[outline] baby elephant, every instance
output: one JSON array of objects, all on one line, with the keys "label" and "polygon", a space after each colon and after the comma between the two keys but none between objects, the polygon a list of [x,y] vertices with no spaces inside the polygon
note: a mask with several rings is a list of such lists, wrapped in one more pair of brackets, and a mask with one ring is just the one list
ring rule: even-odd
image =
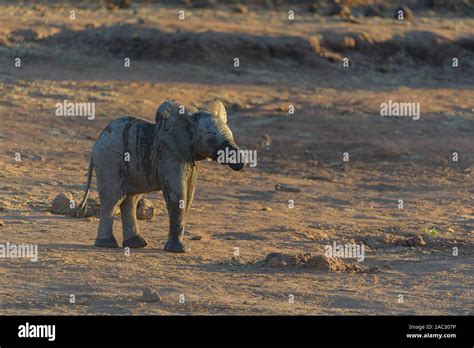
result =
[{"label": "baby elephant", "polygon": [[[202,110],[187,106],[170,99],[159,107],[156,113],[155,124],[140,119],[129,117],[120,118],[113,121],[104,129],[94,145],[89,166],[86,191],[83,199],[78,208],[84,211],[90,190],[93,169],[95,166],[100,202],[100,221],[95,245],[101,247],[119,247],[113,233],[113,219],[116,208],[120,206],[123,228],[123,247],[139,248],[148,245],[147,241],[140,235],[136,215],[137,204],[144,193],[162,190],[169,216],[169,238],[164,248],[166,251],[180,253],[189,251],[183,243],[184,228],[193,199],[200,160],[208,158],[217,160],[220,151],[239,152],[239,148],[234,141],[232,133],[227,124],[227,115],[223,104],[217,100],[208,102]],[[238,171],[244,168],[245,163],[237,161],[230,155],[231,159],[222,163],[229,165],[231,169]]]}]

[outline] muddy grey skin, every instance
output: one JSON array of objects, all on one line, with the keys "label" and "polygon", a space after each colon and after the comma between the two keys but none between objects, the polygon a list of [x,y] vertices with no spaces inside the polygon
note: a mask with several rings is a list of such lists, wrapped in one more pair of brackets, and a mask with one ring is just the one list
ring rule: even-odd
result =
[{"label": "muddy grey skin", "polygon": [[[123,247],[139,248],[148,245],[147,241],[140,235],[136,215],[137,203],[145,192],[162,191],[167,207],[169,219],[169,238],[164,248],[168,252],[185,252],[189,250],[183,243],[184,228],[193,199],[200,160],[208,158],[217,159],[219,150],[230,149],[238,151],[239,147],[235,144],[232,133],[227,124],[227,116],[223,104],[217,100],[209,102],[200,110],[184,105],[173,100],[167,100],[156,110],[156,124],[132,117],[119,118],[110,123],[103,131],[94,145],[89,166],[87,185],[84,197],[78,208],[84,211],[90,190],[93,168],[95,168],[100,201],[100,221],[95,246],[112,248],[119,247],[113,233],[113,219],[116,208],[120,207],[123,229]],[[224,163],[237,171],[244,168],[245,163]]]}]

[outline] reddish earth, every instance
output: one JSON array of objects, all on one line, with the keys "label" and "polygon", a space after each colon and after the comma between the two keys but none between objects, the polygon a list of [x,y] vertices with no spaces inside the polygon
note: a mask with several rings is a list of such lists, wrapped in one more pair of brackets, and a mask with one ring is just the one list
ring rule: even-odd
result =
[{"label": "reddish earth", "polygon": [[[414,22],[356,16],[352,21],[300,11],[290,24],[284,10],[250,9],[248,14],[236,14],[228,8],[187,10],[186,20],[177,20],[178,7],[139,5],[136,9],[111,12],[85,4],[76,9],[76,20],[68,19],[72,4],[22,6],[11,3],[0,5],[0,226],[0,243],[38,244],[38,261],[0,257],[0,314],[364,314],[473,314],[474,227],[472,166],[474,161],[473,18],[420,13]],[[202,162],[195,200],[186,230],[191,253],[177,255],[163,252],[169,222],[161,194],[148,194],[159,213],[150,221],[140,221],[141,230],[151,246],[125,255],[124,249],[108,250],[93,247],[98,218],[77,219],[48,213],[55,195],[71,191],[78,200],[82,196],[91,147],[103,128],[115,118],[129,114],[152,121],[157,106],[170,97],[196,106],[213,97],[225,102],[236,140],[242,147],[258,150],[258,165],[238,173],[212,162]],[[263,262],[270,253],[322,255],[331,243],[365,245],[364,272],[338,271],[344,268],[279,267]],[[55,104],[64,100],[95,103],[96,119],[55,116]],[[390,101],[420,103],[420,119],[380,116],[380,104]],[[144,302],[141,298],[143,288],[158,292],[161,302]],[[300,193],[275,190],[276,183],[299,189]],[[114,233],[120,241],[121,221],[117,215]],[[131,68],[123,68],[123,57],[131,57]],[[343,68],[342,58],[350,57],[351,67]],[[15,57],[22,57],[22,68],[14,67]],[[459,58],[459,68],[452,68],[452,56]],[[357,260],[337,260],[351,266]],[[233,66],[235,56],[240,58],[240,67]],[[287,113],[291,104],[295,114]]]}]

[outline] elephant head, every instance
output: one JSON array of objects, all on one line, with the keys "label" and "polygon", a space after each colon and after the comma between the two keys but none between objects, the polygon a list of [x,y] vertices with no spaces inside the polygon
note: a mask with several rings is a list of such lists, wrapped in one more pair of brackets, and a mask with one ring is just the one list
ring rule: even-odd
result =
[{"label": "elephant head", "polygon": [[222,156],[222,154],[236,154],[242,151],[235,143],[232,132],[227,124],[227,114],[224,106],[220,101],[216,100],[205,103],[201,110],[179,103],[174,100],[168,100],[159,107],[156,114],[156,121],[158,128],[158,134],[165,142],[179,159],[183,161],[187,161],[202,160],[206,158],[210,158],[219,161],[219,163],[228,165],[232,169],[237,171],[245,168],[245,162],[242,160],[243,156]]}]

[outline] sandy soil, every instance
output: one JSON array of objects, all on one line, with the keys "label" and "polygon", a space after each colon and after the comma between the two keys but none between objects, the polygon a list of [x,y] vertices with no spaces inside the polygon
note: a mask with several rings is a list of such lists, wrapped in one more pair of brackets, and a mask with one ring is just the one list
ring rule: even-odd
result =
[{"label": "sandy soil", "polygon": [[[264,314],[340,315],[345,314],[407,314],[440,315],[473,314],[474,240],[473,186],[474,130],[473,53],[466,38],[473,37],[474,19],[421,13],[415,22],[400,23],[393,19],[356,17],[351,21],[303,12],[289,24],[284,10],[252,9],[248,15],[236,14],[230,8],[188,10],[187,20],[177,21],[177,7],[142,5],[137,9],[112,12],[85,5],[76,8],[76,20],[69,20],[70,5],[24,6],[2,4],[0,8],[0,242],[38,244],[40,260],[0,259],[0,314]],[[238,173],[212,162],[203,162],[186,234],[191,253],[175,255],[162,251],[167,235],[168,218],[161,194],[148,194],[159,212],[152,221],[139,221],[143,233],[151,245],[126,256],[123,249],[105,250],[93,246],[98,218],[75,219],[49,213],[51,202],[57,194],[70,191],[79,199],[85,185],[89,154],[95,139],[111,120],[128,114],[152,121],[158,104],[171,97],[195,105],[215,96],[226,103],[235,138],[242,147],[258,150],[258,166]],[[334,242],[365,244],[365,272],[335,272],[293,267],[272,268],[261,262],[271,253],[322,255],[325,246]],[[421,103],[421,119],[380,117],[380,104],[389,100]],[[96,119],[55,116],[55,104],[64,100],[96,103]],[[390,242],[394,238],[408,238],[420,235],[427,244],[410,248]],[[409,49],[423,43],[428,36],[438,45],[430,56]],[[143,288],[153,289],[162,297],[160,302],[150,303],[140,300]],[[354,37],[356,47],[335,47],[340,35]],[[278,183],[300,188],[301,192],[285,192],[274,189]],[[460,68],[451,68],[450,57],[454,51],[460,58]],[[116,216],[115,235],[121,241],[121,220]],[[233,68],[234,52],[241,52],[240,68]],[[131,68],[123,68],[124,53],[132,57]],[[351,58],[351,68],[344,68],[338,58]],[[316,37],[322,44],[320,50],[307,43]],[[14,68],[14,57],[22,57],[22,68]],[[288,105],[295,105],[295,114],[288,115]],[[452,161],[452,152],[459,152],[459,162]],[[119,39],[122,35],[135,36],[136,40]],[[349,153],[349,161],[343,162],[343,152]],[[21,162],[15,161],[16,152],[21,152]],[[74,294],[77,302],[70,304],[70,295]],[[241,256],[233,256],[237,246]]]}]

